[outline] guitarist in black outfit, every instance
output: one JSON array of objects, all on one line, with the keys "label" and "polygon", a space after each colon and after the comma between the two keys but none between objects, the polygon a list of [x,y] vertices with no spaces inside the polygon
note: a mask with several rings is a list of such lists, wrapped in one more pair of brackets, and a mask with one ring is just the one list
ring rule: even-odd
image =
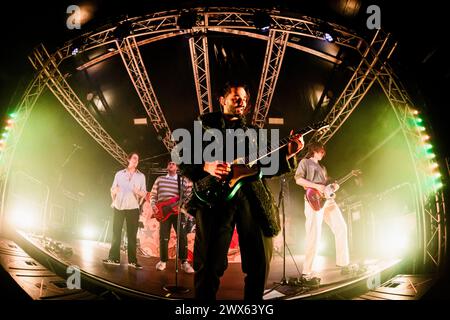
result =
[{"label": "guitarist in black outfit", "polygon": [[[239,244],[241,252],[242,270],[246,275],[245,279],[244,300],[261,300],[263,295],[273,250],[272,239],[280,230],[280,222],[277,208],[272,195],[264,180],[256,178],[254,181],[242,184],[232,199],[219,201],[210,206],[206,205],[193,196],[189,204],[188,211],[194,214],[196,219],[196,236],[194,250],[194,268],[196,272],[194,277],[195,293],[196,299],[207,300],[214,300],[220,284],[220,279],[227,267],[227,254],[235,225],[239,236]],[[246,130],[252,127],[245,122],[245,115],[248,110],[249,92],[245,84],[237,83],[229,83],[224,87],[219,100],[223,111],[204,114],[200,116],[203,129],[212,128],[219,129],[224,133],[226,129],[242,129]],[[200,164],[193,164],[181,163],[180,168],[184,175],[195,183],[206,176],[211,175],[220,179],[225,179],[231,170],[230,163],[219,160],[212,162],[204,162]],[[279,168],[277,176],[295,169],[295,154],[303,148],[303,139],[298,136],[286,148],[282,148],[275,156],[279,159]]]}]

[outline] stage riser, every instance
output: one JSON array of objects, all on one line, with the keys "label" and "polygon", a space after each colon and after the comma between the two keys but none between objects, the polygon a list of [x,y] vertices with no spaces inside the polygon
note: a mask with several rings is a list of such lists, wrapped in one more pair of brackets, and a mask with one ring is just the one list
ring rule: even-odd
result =
[{"label": "stage riser", "polygon": [[92,300],[97,299],[99,297],[83,289],[71,289],[67,288],[67,281],[50,270],[31,257],[15,243],[9,240],[0,238],[0,265],[2,276],[2,281],[8,287],[8,291],[13,292],[15,298],[27,300]]}]

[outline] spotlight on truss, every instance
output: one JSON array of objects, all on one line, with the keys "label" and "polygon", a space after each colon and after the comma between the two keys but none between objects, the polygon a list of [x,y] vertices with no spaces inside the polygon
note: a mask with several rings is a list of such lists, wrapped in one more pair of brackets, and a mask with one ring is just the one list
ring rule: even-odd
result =
[{"label": "spotlight on truss", "polygon": [[332,27],[327,23],[325,23],[321,25],[321,28],[323,32],[323,39],[328,42],[331,43],[335,41],[336,39],[335,33]]},{"label": "spotlight on truss", "polygon": [[324,35],[324,39],[329,42],[332,43],[330,42],[334,42],[334,40],[333,36],[329,33],[325,33]]},{"label": "spotlight on truss", "polygon": [[271,18],[269,14],[265,12],[256,12],[254,15],[254,24],[257,29],[263,32],[267,32],[270,28],[271,24]]}]

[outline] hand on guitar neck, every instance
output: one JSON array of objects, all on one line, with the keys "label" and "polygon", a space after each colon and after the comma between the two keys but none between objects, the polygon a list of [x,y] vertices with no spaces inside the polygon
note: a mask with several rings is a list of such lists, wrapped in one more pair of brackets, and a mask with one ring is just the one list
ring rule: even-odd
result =
[{"label": "hand on guitar neck", "polygon": [[211,175],[219,179],[223,179],[230,173],[231,169],[231,164],[230,164],[226,162],[221,162],[217,160],[213,162],[205,162],[204,167],[204,171],[208,172]]}]

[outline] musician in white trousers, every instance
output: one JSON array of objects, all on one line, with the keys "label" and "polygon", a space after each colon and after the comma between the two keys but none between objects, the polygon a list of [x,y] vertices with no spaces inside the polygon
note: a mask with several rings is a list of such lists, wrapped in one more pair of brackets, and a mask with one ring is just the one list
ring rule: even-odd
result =
[{"label": "musician in white trousers", "polygon": [[[323,220],[329,225],[335,237],[336,257],[336,265],[342,268],[343,273],[347,271],[349,264],[349,254],[347,232],[347,226],[340,209],[334,199],[327,199],[320,210],[315,210],[307,200],[305,194],[305,209],[306,223],[305,221],[306,236],[305,257],[302,274],[303,280],[312,284],[318,284],[320,279],[313,276],[314,266],[314,262],[320,242]],[[305,188],[313,188],[323,194],[328,180],[326,168],[319,163],[325,155],[325,149],[322,143],[314,142],[308,147],[308,152],[305,158],[301,160],[295,174],[295,180],[297,184]],[[340,186],[336,183],[332,183],[333,188],[336,192]]]}]

